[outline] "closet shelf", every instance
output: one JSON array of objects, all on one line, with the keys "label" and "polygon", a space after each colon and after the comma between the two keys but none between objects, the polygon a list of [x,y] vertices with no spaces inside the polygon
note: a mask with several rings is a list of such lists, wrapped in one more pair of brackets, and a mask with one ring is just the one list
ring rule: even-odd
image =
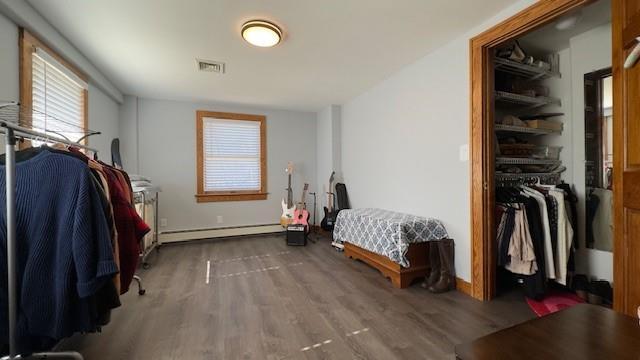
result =
[{"label": "closet shelf", "polygon": [[538,135],[561,134],[561,131],[558,131],[546,129],[530,128],[526,127],[509,125],[499,124],[494,124],[494,128],[496,132],[513,133],[525,134]]},{"label": "closet shelf", "polygon": [[524,64],[507,59],[496,57],[494,61],[495,70],[506,73],[522,77],[531,80],[551,78],[551,77],[560,78],[561,74],[558,72],[548,70],[535,66]]},{"label": "closet shelf", "polygon": [[496,157],[495,164],[498,165],[554,165],[561,164],[561,160],[545,159],[520,158],[509,157]]},{"label": "closet shelf", "polygon": [[501,91],[495,91],[495,100],[498,101],[520,105],[526,105],[532,107],[538,107],[548,105],[561,105],[560,99],[549,97],[541,97],[543,96],[535,97],[527,96],[518,94]]}]

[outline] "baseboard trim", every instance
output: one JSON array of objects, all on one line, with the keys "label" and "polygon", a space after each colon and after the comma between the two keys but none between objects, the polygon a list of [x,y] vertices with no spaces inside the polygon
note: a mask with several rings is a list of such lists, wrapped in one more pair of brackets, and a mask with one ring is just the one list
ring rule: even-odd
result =
[{"label": "baseboard trim", "polygon": [[166,231],[159,233],[159,243],[162,244],[177,242],[193,241],[224,237],[265,234],[284,232],[283,227],[279,224],[268,224],[266,225],[244,226],[217,228],[184,230]]},{"label": "baseboard trim", "polygon": [[456,277],[456,286],[457,290],[467,295],[471,296],[472,292],[472,288],[471,283],[466,281],[466,280]]}]

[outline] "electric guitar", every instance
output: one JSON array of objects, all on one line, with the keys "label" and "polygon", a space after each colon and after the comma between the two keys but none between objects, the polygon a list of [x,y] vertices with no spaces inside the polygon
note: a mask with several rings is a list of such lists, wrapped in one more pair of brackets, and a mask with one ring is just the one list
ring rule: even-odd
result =
[{"label": "electric guitar", "polygon": [[306,195],[309,185],[308,183],[305,183],[302,192],[301,201],[296,209],[294,213],[293,224],[300,224],[304,225],[306,230],[310,229],[309,228],[309,222],[308,224],[309,217],[309,213],[306,208],[306,203],[305,201]]},{"label": "electric guitar", "polygon": [[324,217],[321,222],[321,228],[327,231],[331,231],[333,229],[337,215],[337,211],[335,210],[334,201],[333,184],[335,175],[335,171],[333,171],[330,177],[329,182],[329,190],[327,193],[328,197],[327,206],[324,207]]},{"label": "electric guitar", "polygon": [[293,203],[293,196],[292,192],[291,181],[293,170],[293,166],[292,162],[289,162],[285,171],[288,175],[287,199],[286,203],[282,198],[282,213],[280,223],[284,228],[291,223],[293,219],[296,206]]}]

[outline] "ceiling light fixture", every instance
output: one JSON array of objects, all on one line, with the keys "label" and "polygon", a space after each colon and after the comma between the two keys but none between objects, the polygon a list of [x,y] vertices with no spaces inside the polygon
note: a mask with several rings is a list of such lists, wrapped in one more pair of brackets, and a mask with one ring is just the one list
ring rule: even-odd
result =
[{"label": "ceiling light fixture", "polygon": [[561,31],[568,30],[575,27],[578,22],[581,18],[582,15],[581,12],[578,12],[574,14],[566,17],[558,21],[555,25],[556,29]]},{"label": "ceiling light fixture", "polygon": [[282,31],[277,25],[263,20],[251,20],[242,25],[241,35],[246,41],[252,45],[260,47],[272,47],[278,44],[282,38]]}]

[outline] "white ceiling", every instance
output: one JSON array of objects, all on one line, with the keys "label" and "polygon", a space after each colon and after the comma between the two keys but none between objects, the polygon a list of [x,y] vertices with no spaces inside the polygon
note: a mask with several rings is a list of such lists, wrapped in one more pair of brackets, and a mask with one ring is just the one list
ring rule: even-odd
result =
[{"label": "white ceiling", "polygon": [[[217,101],[258,105],[280,108],[315,111],[329,104],[341,104],[365,91],[402,67],[414,61],[478,24],[516,0],[320,0],[92,0],[28,0],[32,5],[75,45],[125,93],[146,97],[194,101]],[[277,23],[285,31],[285,39],[279,46],[269,49],[256,48],[244,43],[239,34],[242,23],[251,19],[265,19]],[[196,72],[195,58],[223,61],[227,67],[226,75]]]}]

